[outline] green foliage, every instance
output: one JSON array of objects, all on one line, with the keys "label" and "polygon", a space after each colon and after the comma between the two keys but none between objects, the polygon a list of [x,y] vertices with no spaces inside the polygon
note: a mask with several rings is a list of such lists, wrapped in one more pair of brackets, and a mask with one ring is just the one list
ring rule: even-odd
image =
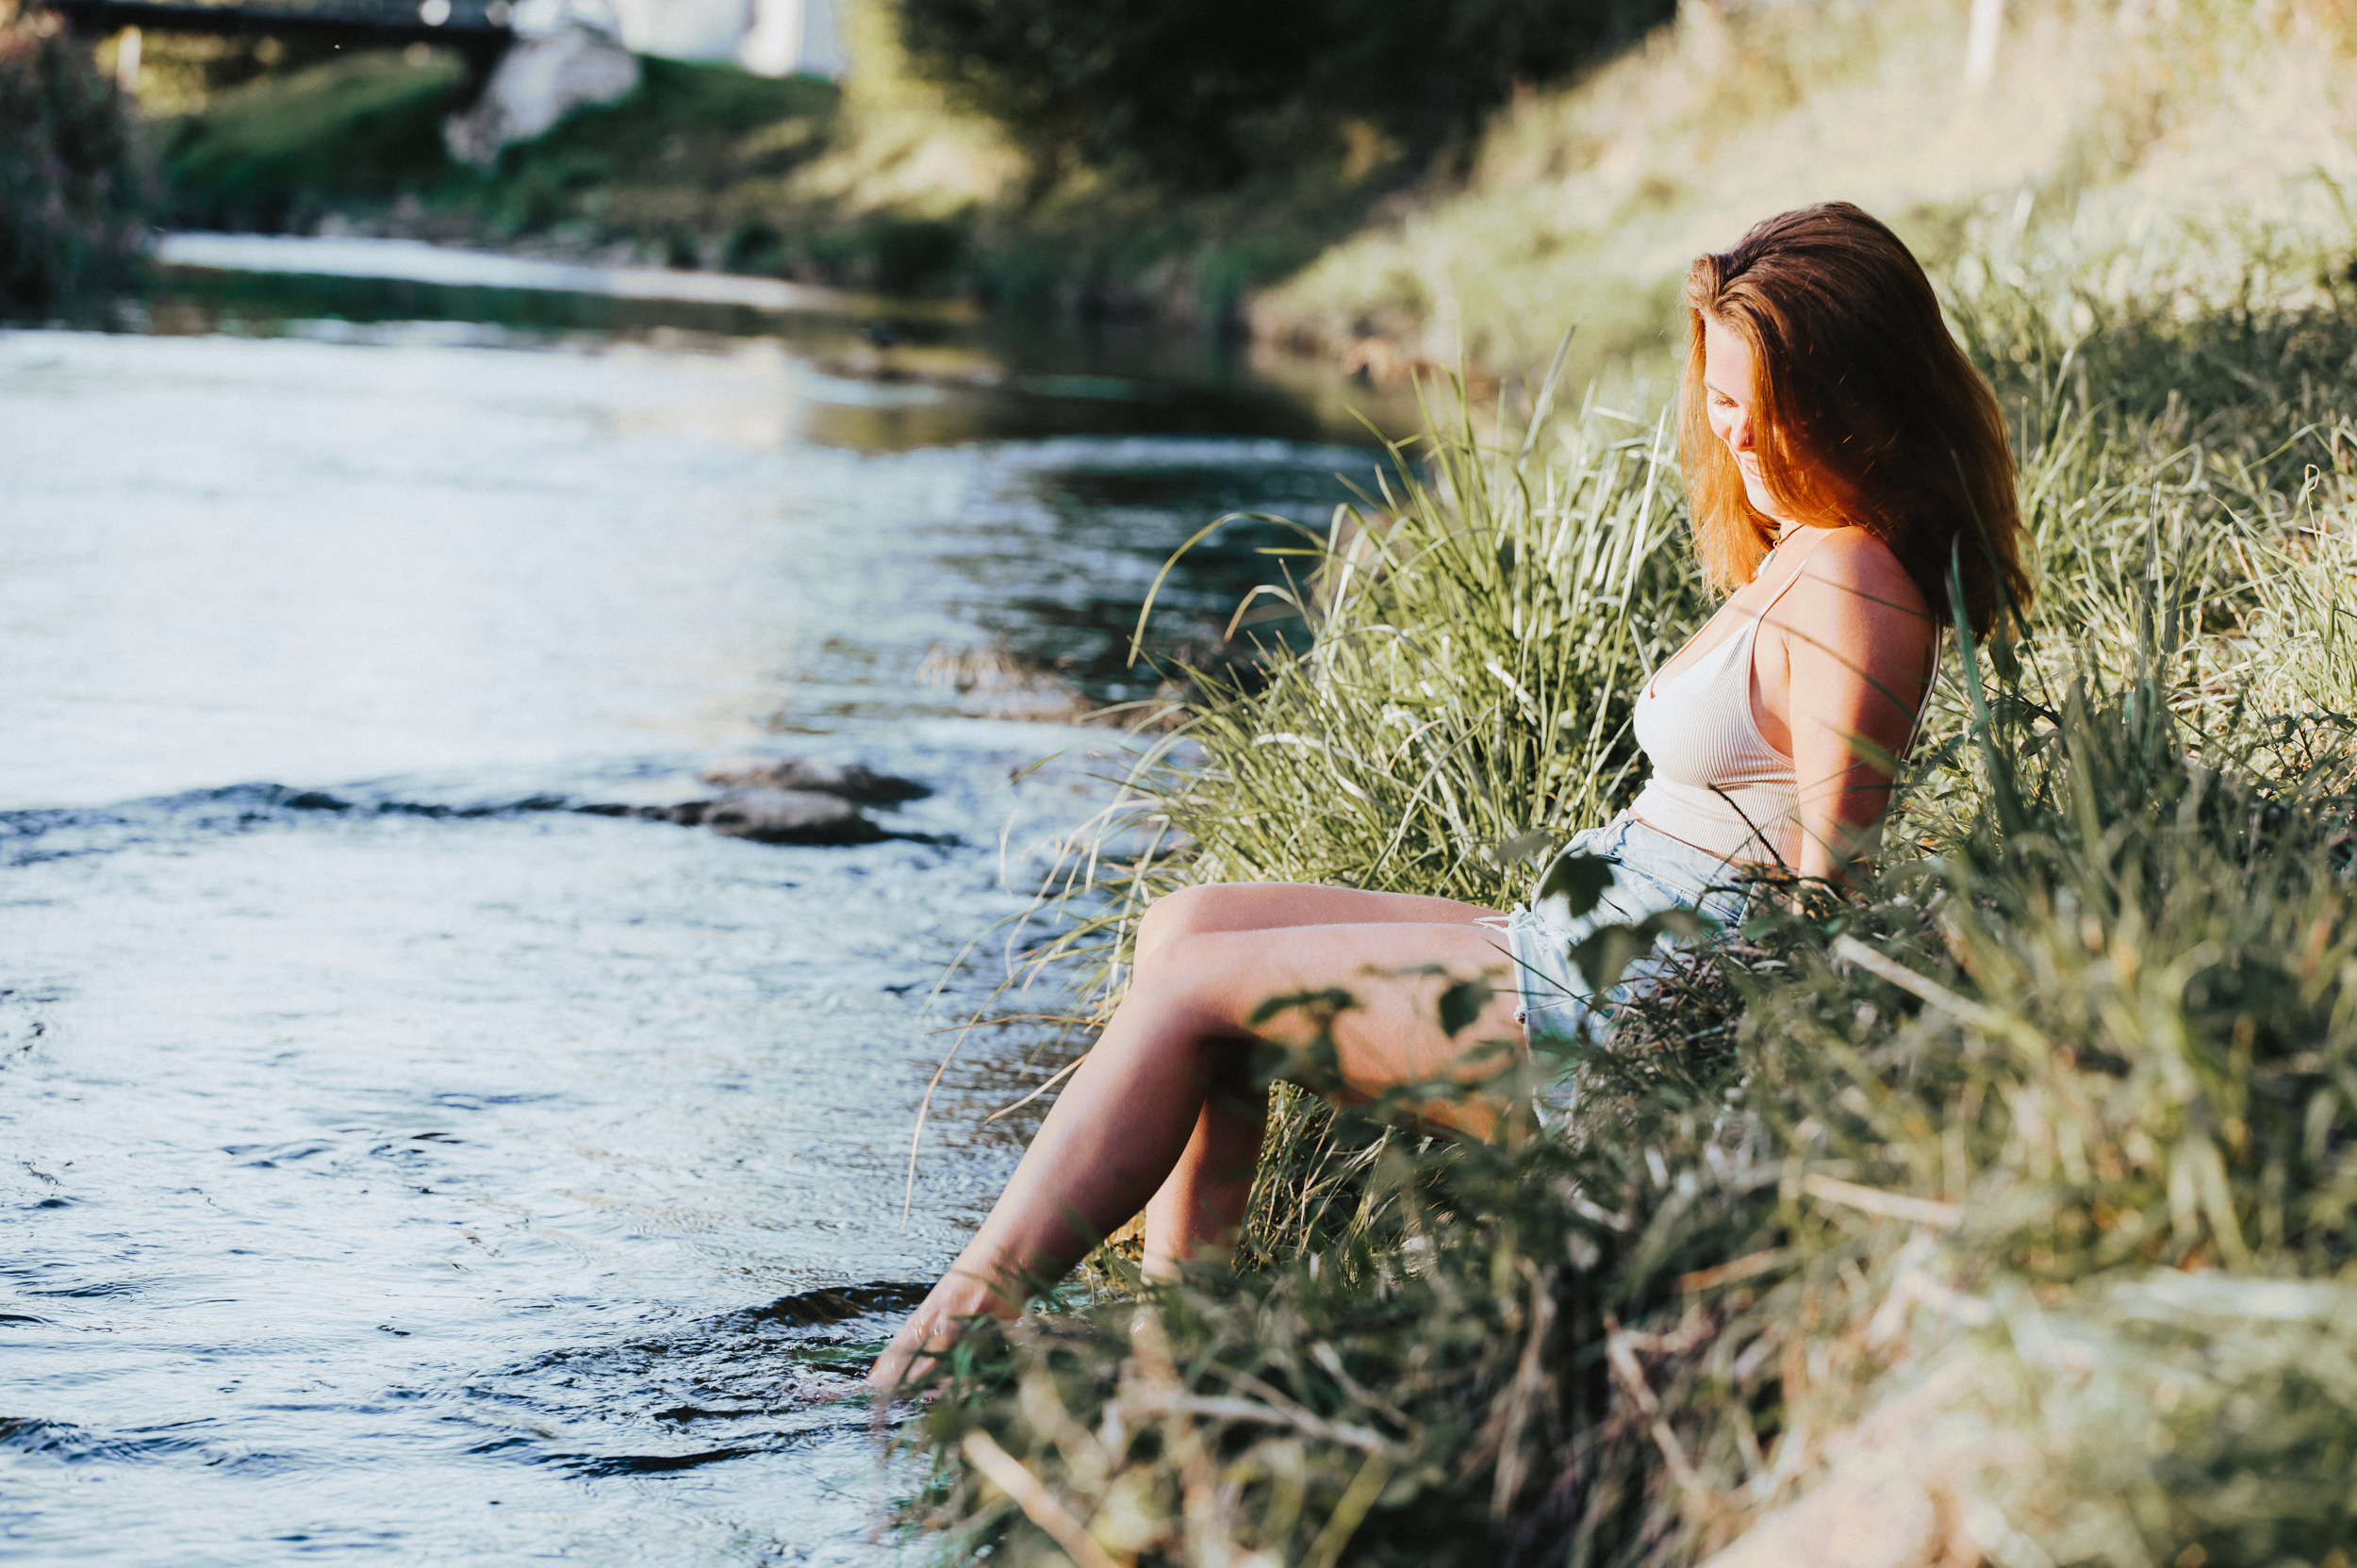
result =
[{"label": "green foliage", "polygon": [[458,196],[459,203],[478,206],[503,226],[521,233],[594,216],[617,228],[660,233],[668,226],[706,227],[715,198],[741,181],[777,178],[824,148],[838,93],[831,84],[810,77],[765,78],[727,66],[642,57],[640,88],[616,104],[583,107],[539,139],[506,149],[494,174]]},{"label": "green foliage", "polygon": [[302,230],[330,213],[378,224],[406,197],[408,231],[484,242],[557,234],[584,246],[633,245],[657,264],[787,275],[909,294],[940,289],[966,257],[966,223],[895,211],[839,212],[832,203],[789,190],[792,176],[827,154],[837,133],[838,89],[816,77],[764,78],[731,67],[644,57],[640,87],[618,103],[581,108],[540,138],[504,149],[495,169],[481,172],[450,159],[441,134],[463,77],[453,57],[361,53],[257,81],[166,127],[164,156],[179,222],[195,226]]},{"label": "green foliage", "polygon": [[46,23],[0,11],[0,315],[44,309],[71,290],[110,281],[125,268],[141,241],[153,196],[153,180],[129,107],[72,38]]},{"label": "green foliage", "polygon": [[[1570,1133],[1488,1144],[1427,1141],[1284,1091],[1238,1258],[1165,1289],[1112,1277],[1097,1299],[970,1333],[914,1439],[933,1463],[918,1510],[960,1554],[1046,1564],[1080,1533],[1146,1562],[1687,1564],[1771,1517],[1803,1560],[1838,1524],[1919,1543],[1913,1560],[2333,1564],[2357,1528],[2348,1484],[2357,1417],[2357,721],[2312,704],[2348,670],[2357,525],[2350,422],[2311,373],[2357,351],[2337,282],[2190,310],[2182,270],[2152,294],[2070,289],[2117,260],[2062,250],[1980,253],[1986,286],[1951,303],[2008,406],[2045,572],[2031,639],[2007,654],[1955,646],[1876,882],[1852,901],[1772,905],[1632,1003],[1580,1071],[1583,1114]],[[1193,880],[1281,877],[1510,900],[1525,832],[1594,821],[1629,787],[1616,691],[1700,612],[1689,572],[1656,537],[1680,515],[1641,438],[1606,438],[1589,419],[1559,443],[1440,441],[1426,469],[1308,559],[1287,602],[1316,618],[1313,645],[1258,691],[1217,698],[1133,777],[1139,811],[1106,907],[1043,956],[1116,958],[1121,927],[1154,892]],[[1002,1486],[1014,1464],[1044,1483],[1055,1508]]]},{"label": "green foliage", "polygon": [[[137,98],[141,114],[152,121],[175,118],[198,112],[227,93],[261,79],[332,60],[342,52],[333,43],[321,40],[290,40],[266,35],[216,35],[150,32],[143,35],[138,68]],[[103,68],[111,50],[102,48],[98,55]]]},{"label": "green foliage", "polygon": [[1275,7],[1228,0],[898,0],[903,42],[915,70],[947,87],[962,105],[997,120],[1051,172],[1076,160],[1121,173],[1134,169],[1180,190],[1228,190],[1257,170],[1290,166],[1323,151],[1351,120],[1376,127],[1420,155],[1473,128],[1520,83],[1560,76],[1668,18],[1673,7],[1659,0],[1396,0],[1380,7],[1327,3]]},{"label": "green foliage", "polygon": [[818,230],[781,253],[785,258],[769,270],[791,271],[797,259],[819,275],[890,293],[914,294],[935,288],[951,275],[964,256],[968,238],[964,226],[950,221],[870,213],[842,224]]},{"label": "green foliage", "polygon": [[305,226],[326,211],[354,201],[381,202],[433,187],[450,178],[453,168],[441,142],[441,125],[463,77],[463,65],[453,57],[437,55],[420,64],[394,52],[353,53],[231,92],[202,114],[167,124],[160,149],[180,222],[196,226],[270,230]]},{"label": "green foliage", "polygon": [[808,77],[771,82],[727,67],[647,58],[642,89],[619,104],[578,112],[537,141],[509,149],[488,174],[452,164],[439,137],[460,78],[453,59],[347,54],[298,70],[292,54],[257,77],[260,52],[158,51],[142,89],[176,116],[162,126],[176,222],[186,225],[305,229],[333,215],[351,230],[494,246],[527,238],[552,249],[771,274],[894,292],[963,292],[997,303],[1079,314],[1234,322],[1255,292],[1307,263],[1361,222],[1371,203],[1415,178],[1517,82],[1559,73],[1638,34],[1669,10],[1663,0],[1497,0],[1349,13],[1338,5],[1228,18],[1209,27],[1194,8],[1066,7],[1056,36],[1072,45],[1042,53],[1007,41],[1035,19],[1016,5],[932,17],[946,28],[981,28],[1016,52],[1004,72],[969,50],[956,57],[1057,124],[1023,155],[996,122],[975,116],[905,63],[898,0],[845,0],[842,19],[858,61],[843,91]]},{"label": "green foliage", "polygon": [[325,213],[380,210],[401,195],[416,198],[440,222],[479,221],[502,237],[536,232],[563,223],[594,223],[606,238],[635,233],[657,249],[674,233],[713,227],[715,197],[748,179],[773,177],[821,150],[837,92],[813,78],[767,79],[730,68],[647,58],[638,89],[619,103],[579,110],[541,138],[504,150],[497,169],[480,173],[451,160],[441,132],[463,80],[463,64],[452,55],[416,58],[405,53],[354,53],[225,94],[201,113],[169,124],[164,158],[182,223],[271,229],[305,226]]}]

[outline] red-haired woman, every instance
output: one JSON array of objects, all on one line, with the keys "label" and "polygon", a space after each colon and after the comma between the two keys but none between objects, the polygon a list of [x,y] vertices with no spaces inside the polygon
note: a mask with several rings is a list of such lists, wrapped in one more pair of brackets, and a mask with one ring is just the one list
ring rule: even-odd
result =
[{"label": "red-haired woman", "polygon": [[[1682,457],[1701,567],[1727,602],[1639,696],[1634,728],[1653,772],[1629,812],[1568,846],[1609,861],[1612,881],[1598,907],[1576,921],[1554,900],[1505,915],[1448,900],[1291,884],[1197,885],[1160,900],[1143,916],[1129,989],[974,1239],[870,1372],[872,1384],[892,1388],[966,1315],[1016,1312],[1030,1281],[1060,1276],[1087,1247],[1144,1209],[1149,1273],[1229,1241],[1242,1218],[1264,1124],[1246,1062],[1257,1047],[1303,1045],[1313,1025],[1296,1014],[1258,1016],[1269,998],[1343,989],[1354,1002],[1329,1023],[1345,1095],[1371,1097],[1402,1085],[1493,1076],[1497,1063],[1465,1061],[1459,1041],[1515,1038],[1556,1047],[1593,1037],[1601,1012],[1567,951],[1591,926],[1684,906],[1726,919],[1740,911],[1747,875],[1767,867],[1840,886],[1872,851],[1897,762],[1910,742],[1956,594],[1976,636],[1999,635],[2028,600],[2011,460],[1996,400],[1950,336],[1922,269],[1887,227],[1849,204],[1828,204],[1773,217],[1689,269],[1688,354],[1681,391]],[[1453,1036],[1438,1021],[1438,975],[1498,979],[1485,1014]],[[1434,1105],[1432,1118],[1486,1136],[1513,1109],[1475,1094]],[[1541,1120],[1568,1109],[1559,1093],[1539,1097]]]}]

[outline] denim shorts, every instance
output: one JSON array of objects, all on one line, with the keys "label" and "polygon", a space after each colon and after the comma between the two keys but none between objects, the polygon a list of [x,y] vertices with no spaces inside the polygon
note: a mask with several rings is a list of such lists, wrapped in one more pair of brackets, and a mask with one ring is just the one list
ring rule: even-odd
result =
[{"label": "denim shorts", "polygon": [[[1575,1107],[1574,1069],[1587,1048],[1600,1042],[1609,1026],[1613,1009],[1665,966],[1661,955],[1639,959],[1602,998],[1571,963],[1568,949],[1602,926],[1636,923],[1650,915],[1675,908],[1693,909],[1723,928],[1739,923],[1753,890],[1744,868],[1656,831],[1624,812],[1607,825],[1575,834],[1557,857],[1581,852],[1611,862],[1613,879],[1593,909],[1577,917],[1568,917],[1559,900],[1531,907],[1520,904],[1500,921],[1517,973],[1525,1038],[1534,1049],[1564,1062],[1564,1071],[1533,1096],[1541,1123],[1559,1128]],[[1657,952],[1667,955],[1677,944],[1666,934],[1658,939]]]}]

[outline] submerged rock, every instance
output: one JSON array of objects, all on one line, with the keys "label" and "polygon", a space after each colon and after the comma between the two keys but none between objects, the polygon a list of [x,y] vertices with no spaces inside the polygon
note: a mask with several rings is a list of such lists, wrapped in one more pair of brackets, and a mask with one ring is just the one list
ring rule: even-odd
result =
[{"label": "submerged rock", "polygon": [[808,790],[754,789],[734,793],[710,803],[701,814],[701,824],[720,835],[768,843],[845,844],[871,842],[885,836],[882,831],[843,797]]},{"label": "submerged rock", "polygon": [[641,806],[609,803],[577,806],[584,813],[706,827],[719,835],[767,843],[817,845],[862,844],[896,836],[860,812],[858,805],[892,806],[931,795],[930,787],[915,781],[875,771],[862,765],[838,765],[789,758],[737,769],[715,769],[700,775],[701,781],[721,789],[716,799],[688,801],[667,806]]},{"label": "submerged rock", "polygon": [[766,843],[817,844],[854,844],[873,842],[889,835],[848,801],[836,796],[812,791],[760,789],[733,792],[713,801],[689,801],[669,806],[590,805],[575,808],[585,814],[670,822],[682,826],[703,826],[723,836],[739,837]]},{"label": "submerged rock", "polygon": [[712,770],[700,775],[702,783],[734,790],[758,790],[819,793],[864,804],[888,806],[924,798],[933,793],[929,786],[909,779],[873,771],[861,764],[838,765],[799,758],[788,758],[739,770]]},{"label": "submerged rock", "polygon": [[621,803],[594,803],[572,808],[580,814],[672,822],[684,826],[698,826],[714,801],[693,801],[671,806],[637,806]]}]

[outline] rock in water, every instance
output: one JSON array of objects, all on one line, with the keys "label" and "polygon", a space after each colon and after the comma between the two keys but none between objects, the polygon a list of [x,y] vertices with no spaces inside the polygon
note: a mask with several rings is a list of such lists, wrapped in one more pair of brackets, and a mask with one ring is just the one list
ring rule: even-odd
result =
[{"label": "rock in water", "polygon": [[505,145],[541,136],[575,108],[617,101],[635,90],[641,78],[638,59],[629,49],[585,27],[570,25],[546,36],[519,40],[504,52],[474,104],[444,124],[444,140],[453,158],[480,167],[491,167]]},{"label": "rock in water", "polygon": [[701,781],[723,791],[715,800],[684,801],[671,806],[587,805],[575,808],[591,814],[668,821],[684,826],[705,825],[721,835],[769,843],[851,844],[873,842],[889,835],[857,809],[858,805],[891,807],[932,794],[922,783],[876,771],[859,764],[838,765],[788,757],[735,769],[717,769],[701,774]]},{"label": "rock in water", "polygon": [[754,789],[732,794],[713,803],[702,813],[701,823],[718,834],[767,843],[814,844],[848,844],[871,842],[885,835],[849,801],[837,796],[805,790]]},{"label": "rock in water", "polygon": [[837,765],[799,758],[788,758],[735,771],[717,770],[701,774],[701,782],[725,788],[818,792],[865,804],[889,806],[927,797],[933,793],[929,786],[909,779],[875,772],[862,764]]}]

